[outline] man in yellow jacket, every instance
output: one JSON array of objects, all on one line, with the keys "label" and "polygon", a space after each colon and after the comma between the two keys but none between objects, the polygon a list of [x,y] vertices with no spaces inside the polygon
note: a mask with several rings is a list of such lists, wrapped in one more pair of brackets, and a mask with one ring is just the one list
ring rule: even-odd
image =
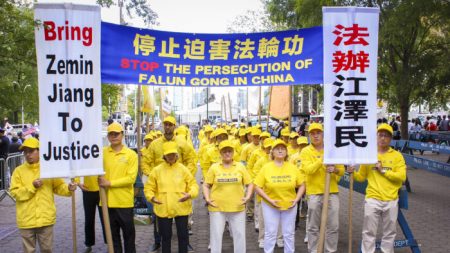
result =
[{"label": "man in yellow jacket", "polygon": [[300,153],[301,169],[306,175],[306,192],[309,198],[308,203],[308,220],[307,224],[308,240],[308,251],[314,253],[317,251],[323,201],[323,195],[325,191],[325,180],[327,172],[331,174],[328,219],[326,227],[326,235],[324,252],[337,252],[339,221],[339,209],[338,182],[340,178],[344,173],[344,167],[341,165],[323,165],[324,148],[323,137],[323,126],[319,123],[312,123],[309,128],[309,133],[311,144],[304,148]]},{"label": "man in yellow jacket", "polygon": [[[390,144],[393,134],[393,130],[390,125],[383,123],[377,128],[378,163],[374,165],[361,165],[359,171],[354,174],[355,181],[368,181],[368,185],[366,189],[366,193],[364,209],[364,219],[362,233],[362,242],[361,249],[363,253],[371,253],[375,252],[375,246],[378,224],[381,219],[382,225],[382,232],[381,251],[387,253],[394,253],[394,242],[396,235],[396,228],[398,212],[398,192],[406,178],[406,168],[405,161],[401,153],[391,148]],[[350,167],[348,171],[352,172],[354,167]]]},{"label": "man in yellow jacket", "polygon": [[23,150],[26,162],[14,170],[12,177],[10,190],[11,194],[16,200],[16,214],[17,224],[22,238],[23,250],[27,253],[36,252],[36,239],[39,244],[40,252],[47,253],[52,252],[53,238],[53,226],[56,222],[56,209],[54,201],[54,194],[65,196],[71,196],[71,191],[76,190],[76,184],[70,183],[69,185],[65,183],[63,179],[58,178],[48,179],[40,179],[39,146],[39,141],[33,137],[26,139],[19,149]]},{"label": "man in yellow jacket", "polygon": [[133,218],[134,196],[134,190],[133,186],[136,180],[138,169],[138,158],[136,153],[132,150],[123,145],[122,141],[124,136],[122,126],[115,122],[107,127],[107,138],[111,145],[103,148],[103,164],[106,175],[98,177],[99,186],[106,188],[108,204],[108,209],[114,249],[114,252],[122,252],[122,247],[120,229],[122,231],[124,242],[124,249],[126,253],[135,253],[135,230]]}]

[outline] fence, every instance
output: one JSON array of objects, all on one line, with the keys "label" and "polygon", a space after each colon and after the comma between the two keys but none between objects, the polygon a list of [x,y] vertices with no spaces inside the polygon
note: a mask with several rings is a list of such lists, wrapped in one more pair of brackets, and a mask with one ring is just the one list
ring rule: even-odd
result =
[{"label": "fence", "polygon": [[15,169],[22,164],[23,164],[24,160],[24,155],[21,153],[12,153],[14,154],[9,154],[9,155],[6,160],[2,159],[0,159],[0,201],[1,201],[7,196],[9,196],[14,202],[14,199],[10,194],[8,190],[10,186],[10,184],[11,176]]}]

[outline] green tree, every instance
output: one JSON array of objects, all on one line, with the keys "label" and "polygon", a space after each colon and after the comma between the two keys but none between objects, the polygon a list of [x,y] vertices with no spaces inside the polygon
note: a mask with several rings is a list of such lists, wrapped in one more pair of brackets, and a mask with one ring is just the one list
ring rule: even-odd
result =
[{"label": "green tree", "polygon": [[[149,3],[145,0],[117,0],[117,4],[114,0],[97,0],[97,3],[103,7],[109,7],[116,4],[120,7],[121,14],[124,6],[127,16],[131,19],[136,17],[142,18],[146,25],[150,27],[150,26],[158,24],[157,19],[158,15],[152,9]],[[126,25],[122,15],[120,23]]]},{"label": "green tree", "polygon": [[266,5],[272,22],[284,24],[291,28],[297,28],[321,25],[322,21],[322,6],[346,5],[372,7],[380,7],[379,56],[378,72],[379,96],[386,100],[400,111],[401,119],[402,138],[407,138],[407,122],[409,110],[412,104],[425,102],[433,106],[439,105],[445,107],[449,100],[449,82],[450,70],[447,65],[450,58],[449,42],[449,33],[450,3],[445,1],[397,0],[373,0],[360,1],[340,0],[335,1],[315,0],[267,0]]}]

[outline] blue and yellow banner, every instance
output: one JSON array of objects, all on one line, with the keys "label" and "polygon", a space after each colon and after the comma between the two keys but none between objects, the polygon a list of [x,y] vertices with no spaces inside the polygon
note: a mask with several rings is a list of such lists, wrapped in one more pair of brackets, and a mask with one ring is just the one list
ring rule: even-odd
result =
[{"label": "blue and yellow banner", "polygon": [[316,84],[323,83],[323,56],[322,27],[315,27],[295,30],[276,32],[240,34],[197,34],[169,32],[146,29],[142,29],[102,22],[101,41],[101,70],[103,83],[139,84],[165,86],[189,86],[193,87],[204,86],[220,87],[245,86]]}]

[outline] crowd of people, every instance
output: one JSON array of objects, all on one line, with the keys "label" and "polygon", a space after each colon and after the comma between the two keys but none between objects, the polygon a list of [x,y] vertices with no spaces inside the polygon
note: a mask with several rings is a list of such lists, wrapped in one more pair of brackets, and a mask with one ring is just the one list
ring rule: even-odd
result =
[{"label": "crowd of people", "polygon": [[[317,252],[326,176],[331,175],[324,252],[338,252],[339,210],[339,194],[338,181],[345,171],[355,174],[354,178],[359,181],[368,181],[364,211],[362,252],[375,252],[375,238],[377,234],[378,223],[382,223],[382,252],[392,252],[396,233],[398,191],[406,177],[406,165],[401,154],[388,146],[395,133],[389,124],[381,123],[377,128],[378,163],[372,165],[350,166],[335,164],[324,164],[323,124],[312,123],[304,130],[309,139],[285,127],[280,130],[278,138],[256,126],[217,124],[215,128],[205,124],[198,134],[200,144],[196,152],[188,127],[177,125],[176,119],[168,115],[163,122],[163,131],[152,131],[144,136],[144,146],[138,153],[123,145],[124,131],[123,126],[113,121],[107,128],[107,137],[110,144],[103,149],[105,175],[78,178],[72,183],[66,183],[61,179],[39,179],[39,140],[33,137],[26,139],[19,148],[24,153],[26,162],[13,171],[10,191],[16,200],[17,212],[17,222],[22,238],[24,252],[35,252],[37,242],[41,252],[52,252],[53,226],[57,220],[53,194],[70,196],[77,186],[82,190],[85,219],[85,252],[91,252],[95,241],[95,221],[96,209],[101,216],[99,204],[99,189],[105,189],[107,194],[107,205],[113,242],[114,252],[136,252],[133,213],[136,180],[142,180],[146,199],[153,210],[154,243],[149,250],[153,252],[161,248],[163,253],[171,252],[172,223],[175,222],[178,241],[178,252],[189,252],[194,250],[189,241],[189,233],[196,228],[192,220],[193,200],[204,202],[208,209],[210,222],[208,244],[212,253],[222,252],[222,241],[224,230],[228,229],[233,239],[234,253],[246,252],[246,238],[246,227],[250,222],[258,234],[258,246],[266,252],[273,252],[275,247],[284,247],[284,252],[295,252],[295,233],[299,218],[299,201],[308,202],[306,229],[307,234],[308,252]],[[201,182],[195,180],[198,169],[201,174]],[[143,175],[137,173],[139,165]],[[141,165],[137,163],[141,155]]]}]

